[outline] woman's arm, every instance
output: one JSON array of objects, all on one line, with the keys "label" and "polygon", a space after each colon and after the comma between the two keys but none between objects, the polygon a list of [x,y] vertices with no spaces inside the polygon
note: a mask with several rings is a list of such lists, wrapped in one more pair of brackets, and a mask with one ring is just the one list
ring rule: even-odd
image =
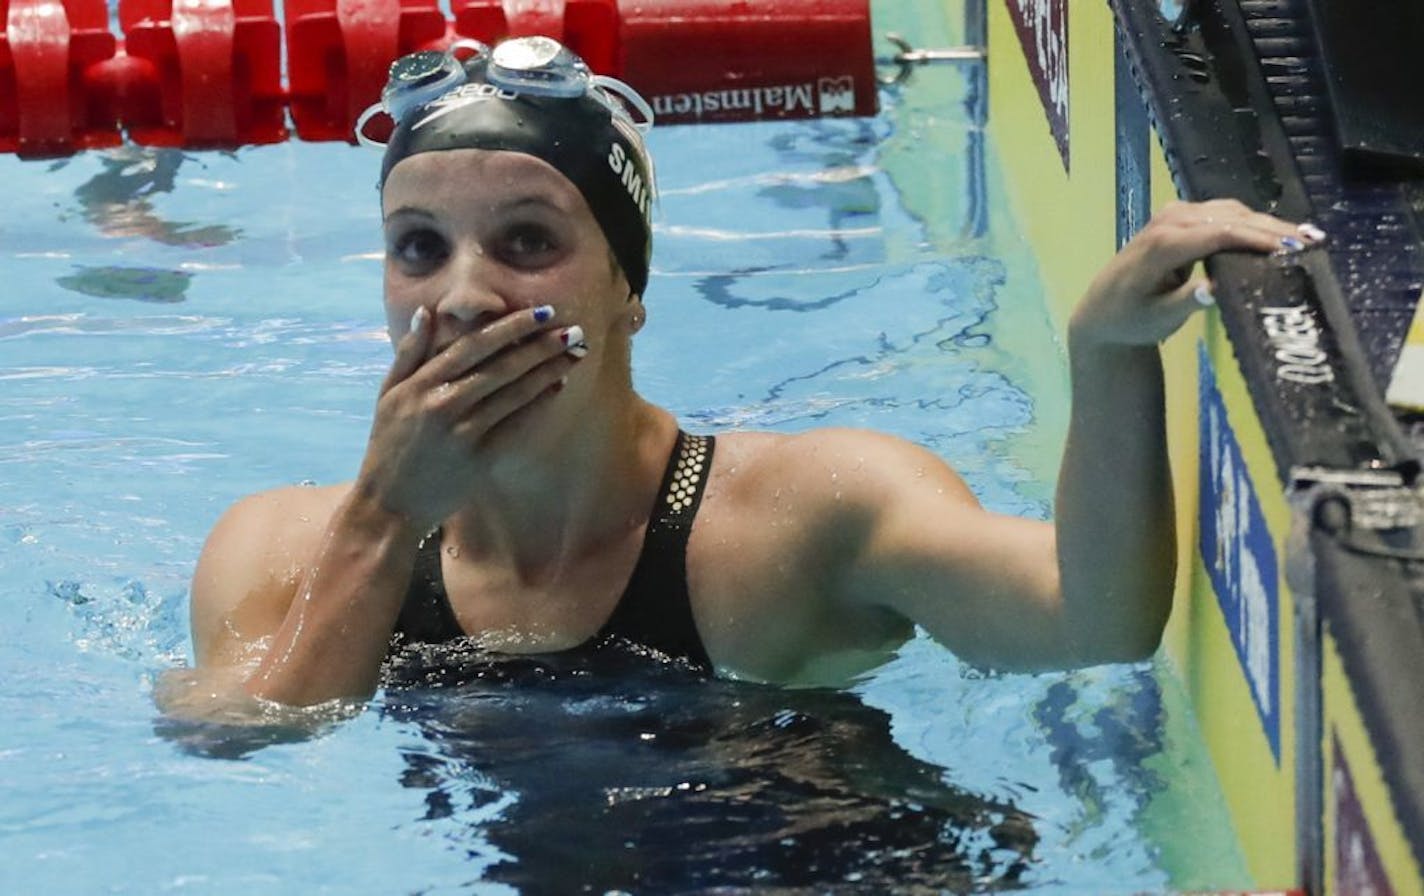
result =
[{"label": "woman's arm", "polygon": [[[393,544],[385,546],[360,528],[348,490],[338,489],[283,489],[248,497],[228,509],[207,539],[192,581],[191,613],[195,668],[168,672],[155,694],[162,709],[173,717],[239,723],[280,721],[274,704],[306,705],[332,698],[362,695],[379,668],[390,629],[404,585],[400,579],[403,551]],[[291,649],[302,633],[341,655],[313,675],[301,665],[321,651]],[[324,694],[314,698],[279,689],[304,684],[303,674]],[[344,603],[351,614],[341,620],[322,618]],[[356,684],[332,682],[332,674],[349,676]]]},{"label": "woman's arm", "polygon": [[183,688],[165,688],[161,700],[189,715],[204,715],[203,706],[229,709],[264,702],[303,707],[333,700],[367,697],[373,692],[411,576],[419,540],[472,498],[484,436],[509,414],[544,395],[575,362],[544,314],[524,308],[462,335],[428,358],[434,334],[423,308],[398,344],[395,359],[381,389],[361,472],[343,496],[316,515],[294,508],[301,495],[285,490],[241,501],[220,521],[205,546],[193,583],[193,624],[197,667]]},{"label": "woman's arm", "polygon": [[[336,510],[259,662],[242,687],[254,698],[289,705],[309,705],[335,699],[368,697],[373,693],[412,574],[417,546],[424,533],[407,518],[389,511],[354,488]],[[204,597],[195,591],[195,603]]]},{"label": "woman's arm", "polygon": [[1227,199],[1199,204],[1175,203],[1164,209],[1103,269],[1075,311],[1068,332],[1072,403],[1069,430],[1058,480],[1055,520],[1065,634],[1076,656],[1085,662],[1140,659],[1154,652],[1171,609],[1176,553],[1175,516],[1166,440],[1162,368],[1157,345],[1212,299],[1208,282],[1190,275],[1195,263],[1218,251],[1270,252],[1303,245],[1296,227]]},{"label": "woman's arm", "polygon": [[278,705],[305,706],[337,698],[367,696],[373,688],[413,566],[414,547],[407,547],[387,515],[370,513],[344,488],[287,488],[250,497],[231,507],[216,524],[204,547],[192,582],[191,621],[196,667],[167,673],[156,692],[160,708],[172,717],[243,724],[286,720]]},{"label": "woman's arm", "polygon": [[1054,524],[1009,518],[982,510],[948,468],[904,446],[884,445],[876,479],[862,490],[857,514],[843,517],[863,530],[853,540],[861,547],[845,563],[840,598],[889,606],[925,628],[968,661],[1004,668],[1064,667],[1146,658],[1155,650],[1171,608],[1176,545],[1164,418],[1163,373],[1156,345],[1211,300],[1208,283],[1190,276],[1195,263],[1218,251],[1268,252],[1300,247],[1301,235],[1293,226],[1229,200],[1168,206],[1102,270],[1075,311],[1068,333],[1072,395],[1070,427],[1059,477]]}]

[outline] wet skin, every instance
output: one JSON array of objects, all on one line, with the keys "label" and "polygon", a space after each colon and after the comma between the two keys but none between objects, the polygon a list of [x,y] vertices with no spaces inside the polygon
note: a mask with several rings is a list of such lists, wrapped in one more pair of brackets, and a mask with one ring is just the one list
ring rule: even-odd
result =
[{"label": "wet skin", "polygon": [[[246,499],[218,522],[194,579],[193,616],[198,669],[182,703],[189,712],[251,696],[294,706],[369,695],[376,686],[419,540],[439,524],[444,534],[443,575],[460,627],[480,642],[511,652],[552,652],[580,644],[602,626],[627,584],[678,423],[639,397],[630,383],[631,341],[644,316],[642,297],[632,295],[580,193],[551,166],[520,154],[463,149],[416,154],[395,165],[383,191],[387,252],[384,305],[396,356],[379,394],[366,455],[353,483],[321,489],[283,489]],[[719,671],[747,678],[798,684],[842,682],[882,661],[919,626],[969,662],[1006,669],[1041,669],[1140,659],[1154,651],[1170,608],[1176,551],[1157,344],[1203,306],[1205,281],[1190,277],[1195,262],[1218,250],[1272,252],[1300,238],[1295,227],[1230,201],[1170,206],[1103,268],[1080,302],[1067,332],[1074,401],[1053,523],[998,515],[982,509],[953,469],[928,450],[888,435],[858,430],[721,434],[687,555],[687,580],[698,632]],[[589,346],[583,358],[568,352],[566,328],[577,325]]]}]

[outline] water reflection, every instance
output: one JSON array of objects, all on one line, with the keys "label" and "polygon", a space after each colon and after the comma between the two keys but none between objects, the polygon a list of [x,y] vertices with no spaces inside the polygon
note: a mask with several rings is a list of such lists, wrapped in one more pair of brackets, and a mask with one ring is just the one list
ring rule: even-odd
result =
[{"label": "water reflection", "polygon": [[122,298],[163,304],[184,302],[187,288],[192,279],[192,274],[183,271],[141,266],[76,266],[74,273],[57,278],[55,282],[66,289],[87,295],[103,298]]},{"label": "water reflection", "polygon": [[744,888],[811,888],[816,892],[981,892],[1014,888],[1031,863],[1037,837],[1030,817],[1007,802],[962,790],[944,781],[945,770],[910,756],[891,739],[888,715],[841,690],[791,690],[696,676],[623,650],[589,657],[506,657],[428,650],[408,655],[395,670],[382,709],[388,716],[417,725],[426,740],[405,752],[404,786],[426,790],[426,822],[467,818],[470,854],[488,854],[490,844],[506,857],[488,870],[485,880],[513,885],[523,893],[704,892]]},{"label": "water reflection", "polygon": [[188,158],[181,150],[126,146],[97,157],[102,170],[74,191],[86,220],[109,237],[144,237],[169,246],[200,248],[227,245],[241,235],[238,229],[222,225],[202,225],[184,221],[168,221],[158,215],[151,199],[155,194],[173,193],[179,169]]}]

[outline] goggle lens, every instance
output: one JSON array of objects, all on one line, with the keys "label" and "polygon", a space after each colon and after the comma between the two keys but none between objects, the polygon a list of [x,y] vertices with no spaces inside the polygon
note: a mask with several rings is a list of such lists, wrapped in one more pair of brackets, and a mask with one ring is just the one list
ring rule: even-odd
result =
[{"label": "goggle lens", "polygon": [[[401,57],[392,63],[381,100],[364,111],[356,125],[357,142],[380,149],[386,144],[364,134],[371,117],[384,112],[398,125],[411,111],[466,83],[465,63],[472,58],[487,57],[486,77],[491,85],[514,93],[569,99],[592,93],[615,117],[643,132],[652,126],[653,113],[646,101],[627,85],[616,79],[595,75],[577,55],[557,41],[547,37],[534,36],[506,40],[493,49],[476,40],[457,40],[447,52],[421,51]],[[461,49],[474,51],[463,56],[456,55]],[[641,115],[641,120],[634,119],[633,111]]]},{"label": "goggle lens", "polygon": [[460,60],[451,52],[421,51],[404,56],[392,63],[389,72],[387,86],[383,89],[381,105],[394,121],[399,122],[414,108],[436,98],[464,82],[465,74]]}]

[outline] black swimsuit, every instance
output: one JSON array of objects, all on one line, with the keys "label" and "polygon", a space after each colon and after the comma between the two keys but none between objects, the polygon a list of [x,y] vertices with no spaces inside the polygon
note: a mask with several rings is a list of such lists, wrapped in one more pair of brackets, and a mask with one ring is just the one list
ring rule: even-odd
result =
[{"label": "black swimsuit", "polygon": [[[642,550],[629,583],[609,619],[588,642],[566,653],[601,650],[611,645],[643,647],[710,673],[712,666],[695,626],[686,580],[686,545],[710,469],[715,438],[708,436],[695,436],[679,431],[646,531]],[[393,649],[407,643],[443,643],[465,637],[444,588],[440,557],[441,531],[437,529],[420,544],[411,583],[394,630]]]}]

